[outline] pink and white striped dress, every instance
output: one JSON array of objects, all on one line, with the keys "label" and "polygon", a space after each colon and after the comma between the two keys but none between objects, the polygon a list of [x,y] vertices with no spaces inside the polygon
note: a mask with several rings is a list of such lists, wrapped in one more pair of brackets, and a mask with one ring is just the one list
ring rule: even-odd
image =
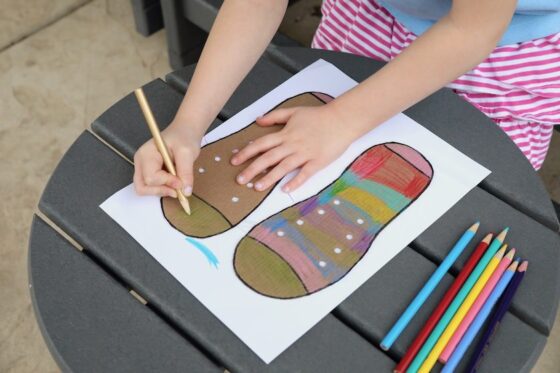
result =
[{"label": "pink and white striped dress", "polygon": [[[519,43],[497,47],[490,56],[476,67],[447,86],[484,113],[503,129],[516,144],[536,169],[540,168],[546,156],[552,135],[553,126],[560,123],[560,32],[546,37]],[[385,61],[391,60],[415,40],[416,36],[395,19],[388,11],[373,0],[325,0],[322,7],[323,16],[312,43],[312,47],[322,49],[346,52]]]}]

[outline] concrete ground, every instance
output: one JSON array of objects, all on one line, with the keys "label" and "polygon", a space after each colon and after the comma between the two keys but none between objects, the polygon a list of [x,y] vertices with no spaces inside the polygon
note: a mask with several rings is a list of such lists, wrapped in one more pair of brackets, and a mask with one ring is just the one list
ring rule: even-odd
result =
[{"label": "concrete ground", "polygon": [[[46,348],[35,321],[29,297],[26,266],[29,226],[39,198],[49,176],[66,150],[74,140],[92,121],[114,102],[138,86],[168,72],[165,34],[161,31],[146,39],[135,32],[129,0],[30,0],[26,1],[0,0],[0,159],[4,160],[0,172],[0,240],[0,372],[54,372],[59,370]],[[321,0],[303,0],[291,6],[282,28],[293,37],[308,44],[319,17],[318,6]],[[540,173],[553,197],[560,202],[560,136],[556,133],[547,162]],[[557,372],[560,365],[560,326],[556,325],[534,372]]]}]

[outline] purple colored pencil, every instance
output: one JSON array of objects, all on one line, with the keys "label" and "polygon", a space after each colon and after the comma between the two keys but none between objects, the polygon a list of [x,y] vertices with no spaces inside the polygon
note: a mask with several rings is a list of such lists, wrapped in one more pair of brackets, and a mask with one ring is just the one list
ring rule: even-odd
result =
[{"label": "purple colored pencil", "polygon": [[511,304],[514,296],[527,270],[528,262],[524,261],[518,268],[516,273],[501,298],[490,320],[480,341],[476,346],[471,359],[465,371],[471,373],[475,372],[481,360],[488,349],[492,339],[500,325],[502,320]]}]

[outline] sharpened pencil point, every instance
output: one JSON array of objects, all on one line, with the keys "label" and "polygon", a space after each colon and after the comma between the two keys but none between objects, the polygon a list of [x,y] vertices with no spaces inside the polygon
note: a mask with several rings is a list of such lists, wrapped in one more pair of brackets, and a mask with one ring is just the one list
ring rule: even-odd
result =
[{"label": "sharpened pencil point", "polygon": [[492,240],[493,236],[493,235],[494,234],[490,233],[485,236],[485,238],[481,241],[488,244]]},{"label": "sharpened pencil point", "polygon": [[495,258],[502,259],[504,255],[507,248],[507,246],[505,243],[498,251],[495,255]]},{"label": "sharpened pencil point", "polygon": [[480,222],[476,222],[476,223],[472,225],[469,229],[469,230],[473,232],[477,232],[478,229],[480,225]]},{"label": "sharpened pencil point", "polygon": [[513,261],[510,265],[507,270],[514,271],[516,271],[519,264],[519,262],[520,261],[516,260],[514,261]]},{"label": "sharpened pencil point", "polygon": [[528,266],[528,261],[523,261],[519,267],[518,270],[519,272],[523,272],[527,270]]},{"label": "sharpened pencil point", "polygon": [[187,198],[178,198],[180,203],[184,210],[187,214],[187,215],[191,215],[191,212],[190,207],[186,199]]},{"label": "sharpened pencil point", "polygon": [[503,243],[507,234],[509,230],[509,227],[506,227],[497,237],[498,240]]},{"label": "sharpened pencil point", "polygon": [[516,250],[517,249],[513,248],[507,253],[506,257],[511,260],[514,257]]}]

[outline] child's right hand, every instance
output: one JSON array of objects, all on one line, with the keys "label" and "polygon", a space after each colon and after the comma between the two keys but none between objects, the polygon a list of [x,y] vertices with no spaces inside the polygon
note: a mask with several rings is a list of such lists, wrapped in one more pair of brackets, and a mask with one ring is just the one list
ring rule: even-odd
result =
[{"label": "child's right hand", "polygon": [[171,157],[175,165],[177,176],[175,176],[165,170],[162,156],[157,149],[152,139],[143,144],[134,155],[134,165],[135,169],[133,181],[136,192],[140,195],[151,195],[166,196],[177,198],[176,189],[181,189],[187,197],[191,195],[193,183],[193,163],[198,156],[200,151],[200,146],[202,137],[189,132],[187,126],[183,126],[172,123],[166,130],[162,131],[162,136],[168,148]]}]

